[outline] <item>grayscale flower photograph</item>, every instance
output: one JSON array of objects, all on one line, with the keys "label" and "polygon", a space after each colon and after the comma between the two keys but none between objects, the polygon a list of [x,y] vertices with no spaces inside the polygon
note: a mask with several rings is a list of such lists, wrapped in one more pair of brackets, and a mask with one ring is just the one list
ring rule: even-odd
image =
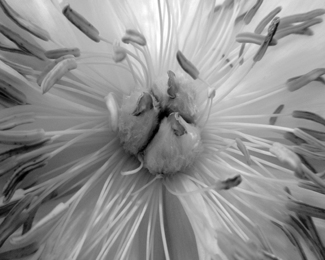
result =
[{"label": "grayscale flower photograph", "polygon": [[325,0],[30,0],[0,0],[0,260],[325,260],[325,21]]}]

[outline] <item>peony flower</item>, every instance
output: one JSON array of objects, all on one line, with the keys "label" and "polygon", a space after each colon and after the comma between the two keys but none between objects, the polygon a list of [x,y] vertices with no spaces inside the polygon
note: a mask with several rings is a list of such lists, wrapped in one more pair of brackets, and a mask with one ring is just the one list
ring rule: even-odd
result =
[{"label": "peony flower", "polygon": [[325,129],[324,82],[325,66],[324,1],[252,1],[228,0],[224,1],[194,0],[123,1],[117,0],[85,1],[1,0],[0,49],[0,172],[2,195],[0,202],[0,259],[97,259],[219,259],[223,260],[280,259],[324,259],[325,177]]}]

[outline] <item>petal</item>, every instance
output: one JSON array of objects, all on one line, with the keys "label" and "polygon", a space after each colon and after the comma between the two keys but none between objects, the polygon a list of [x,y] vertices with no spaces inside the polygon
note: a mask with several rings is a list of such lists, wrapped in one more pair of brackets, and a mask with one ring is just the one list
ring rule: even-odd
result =
[{"label": "petal", "polygon": [[193,260],[199,259],[197,249],[197,245],[196,240],[191,224],[185,211],[180,201],[176,196],[171,194],[167,190],[164,193],[164,209],[166,238],[168,243],[170,258],[174,260],[180,260],[184,259]]},{"label": "petal", "polygon": [[[15,0],[10,1],[10,6],[23,17],[28,20],[40,26],[49,33],[54,40],[60,44],[67,47],[80,47],[72,31],[69,23],[66,18],[62,15],[61,11],[56,4],[54,4],[56,0],[53,1],[31,0],[27,2],[23,1],[23,2]],[[42,45],[42,40],[38,42]]]},{"label": "petal", "polygon": [[[178,197],[191,224],[195,235],[196,236],[196,240],[199,245],[198,247],[203,247],[205,252],[206,250],[209,255],[215,255],[220,251],[216,245],[216,237],[215,231],[217,227],[220,227],[220,224],[212,220],[212,215],[210,212],[209,207],[206,203],[204,199],[203,194],[199,193],[192,193],[194,194],[184,195],[178,196]],[[166,185],[167,189],[171,192],[180,193],[185,193],[197,190],[198,188],[195,184],[184,175],[179,173],[170,180],[167,180]]]}]

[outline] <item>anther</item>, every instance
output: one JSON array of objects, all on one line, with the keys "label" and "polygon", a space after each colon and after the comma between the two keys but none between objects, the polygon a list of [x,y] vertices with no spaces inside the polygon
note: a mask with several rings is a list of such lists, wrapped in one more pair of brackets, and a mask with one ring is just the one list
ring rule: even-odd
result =
[{"label": "anther", "polygon": [[[321,149],[325,148],[325,144],[323,143],[313,136],[311,134],[310,129],[309,131],[305,128],[306,129],[299,128],[295,128],[293,132],[295,135],[304,140],[309,144],[310,144],[315,147],[321,148]],[[297,148],[299,148],[298,146]]]},{"label": "anther", "polygon": [[313,137],[321,141],[325,141],[325,132],[315,130],[301,127],[299,129],[304,132]]},{"label": "anther", "polygon": [[35,36],[42,40],[47,41],[51,38],[50,37],[49,33],[45,30],[36,25],[31,22],[24,19],[14,10],[11,8],[5,0],[1,0],[0,3],[0,7],[9,18],[20,27]]},{"label": "anther", "polygon": [[37,242],[33,243],[23,247],[14,249],[7,251],[1,252],[0,255],[0,259],[4,260],[13,259],[19,259],[24,258],[30,256],[35,253],[38,249],[39,247],[37,243],[35,243]]},{"label": "anther", "polygon": [[0,50],[3,51],[11,53],[20,54],[20,55],[33,56],[31,53],[17,48],[14,48],[11,46],[0,43]]},{"label": "anther", "polygon": [[168,72],[167,70],[168,78],[169,78],[167,83],[168,87],[167,92],[168,96],[172,99],[175,99],[178,91],[178,86],[176,81],[176,77],[175,73],[169,70]]},{"label": "anther", "polygon": [[296,172],[301,173],[302,171],[302,165],[301,161],[298,156],[298,155],[293,152],[283,145],[279,143],[274,142],[271,148],[270,147],[270,152],[276,156],[279,160],[280,161],[287,164]]},{"label": "anther", "polygon": [[303,87],[313,81],[318,80],[321,76],[325,74],[325,68],[317,68],[319,69],[315,69],[301,76],[292,78],[287,80],[286,84],[289,91],[292,92],[297,90]]},{"label": "anther", "polygon": [[151,95],[149,93],[143,92],[140,96],[137,102],[136,108],[132,114],[135,116],[139,116],[145,112],[149,111],[149,110],[153,109],[153,99]]},{"label": "anther", "polygon": [[244,18],[244,20],[245,24],[249,24],[262,4],[263,2],[263,0],[257,0],[256,4],[248,11]]},{"label": "anther", "polygon": [[[4,118],[4,120],[0,120],[0,130],[8,130],[20,125],[32,123],[35,121],[35,118],[33,113],[21,113],[14,115]],[[0,158],[1,158],[1,154],[3,153],[0,153]],[[0,160],[1,162],[1,159]]]},{"label": "anther", "polygon": [[26,40],[18,34],[12,31],[4,25],[0,24],[0,32],[10,40],[16,44],[20,49],[26,52],[30,53],[36,57],[42,60],[47,60],[46,55],[45,57],[44,51],[40,48],[32,44]]},{"label": "anther", "polygon": [[314,33],[311,29],[307,28],[306,28],[302,29],[303,30],[293,32],[293,34],[303,35],[307,36],[311,36],[315,34]]},{"label": "anther", "polygon": [[49,213],[34,225],[30,231],[29,231],[25,234],[19,237],[15,237],[11,238],[11,243],[14,244],[23,244],[28,242],[35,238],[38,235],[46,228],[47,228],[63,215],[69,207],[69,204],[60,202],[50,213]]},{"label": "anther", "polygon": [[15,145],[26,145],[34,143],[44,139],[45,135],[45,131],[42,129],[34,129],[36,130],[31,130],[11,131],[0,131],[0,143]]},{"label": "anther", "polygon": [[[249,32],[245,32],[243,33],[239,33],[236,37],[236,41],[240,43],[251,43],[259,45],[262,45],[266,40],[268,36],[264,36],[259,34]],[[272,39],[269,44],[269,46],[273,46],[277,44],[277,40],[273,39]]]},{"label": "anther", "polygon": [[40,87],[42,83],[47,74],[54,68],[57,64],[66,59],[72,59],[75,57],[72,55],[65,55],[49,63],[40,74],[37,79],[37,83]]},{"label": "anther", "polygon": [[310,233],[311,237],[313,238],[315,242],[318,246],[318,247],[324,256],[325,256],[325,250],[322,244],[323,244],[321,239],[319,235],[313,220],[310,216],[304,215],[299,215],[299,219],[304,225]]},{"label": "anther", "polygon": [[113,131],[116,131],[118,127],[118,106],[112,93],[110,93],[105,97],[106,105],[110,114],[110,120],[111,126]]},{"label": "anther", "polygon": [[172,113],[168,116],[167,120],[170,124],[173,131],[176,136],[181,136],[185,134],[187,134],[185,127],[181,124],[180,119],[179,113],[177,111],[176,113]]},{"label": "anther", "polygon": [[323,20],[320,18],[314,18],[316,19],[309,20],[300,24],[287,27],[277,31],[276,35],[273,37],[278,40],[282,38],[291,34],[299,33],[314,25],[321,23]]},{"label": "anther", "polygon": [[7,239],[12,234],[27,220],[28,216],[27,210],[26,209],[31,202],[33,198],[33,196],[32,195],[28,195],[18,202],[1,223],[0,226],[0,248]]},{"label": "anther", "polygon": [[7,82],[0,79],[0,94],[1,94],[8,99],[14,103],[14,104],[19,105],[27,104],[27,98],[25,94]]},{"label": "anther", "polygon": [[283,9],[280,7],[278,7],[276,8],[272,11],[264,18],[263,18],[257,26],[254,32],[257,34],[261,34],[264,29],[269,22],[271,22],[271,20]]},{"label": "anther", "polygon": [[179,64],[185,72],[189,74],[194,80],[198,78],[199,76],[199,72],[197,68],[185,57],[181,51],[178,51],[176,57]]},{"label": "anther", "polygon": [[61,49],[57,49],[48,51],[45,52],[45,56],[50,59],[57,59],[63,56],[68,55],[73,55],[75,57],[79,57],[80,55],[80,49],[78,48],[59,48]]},{"label": "anther", "polygon": [[295,212],[299,214],[302,214],[322,219],[325,219],[325,209],[310,205],[299,201],[289,200],[286,204],[287,209]]},{"label": "anther", "polygon": [[280,19],[277,17],[275,18],[274,18],[271,24],[268,29],[268,33],[265,39],[265,40],[254,57],[254,59],[253,57],[254,62],[260,61],[263,57],[275,34],[277,30],[277,28],[279,24]]},{"label": "anther", "polygon": [[62,11],[63,13],[69,21],[73,24],[82,32],[88,37],[94,41],[96,42],[100,42],[101,38],[100,40],[99,32],[96,28],[81,15],[74,10],[71,9],[70,5],[67,5]]},{"label": "anther", "polygon": [[9,201],[13,195],[17,188],[17,187],[23,180],[27,175],[27,174],[36,169],[43,167],[47,164],[47,160],[49,159],[49,155],[47,154],[43,154],[45,155],[38,156],[24,163],[17,168],[13,173],[3,188],[4,201]]},{"label": "anther", "polygon": [[123,49],[125,48],[120,47],[119,43],[118,42],[114,42],[113,45],[113,57],[112,57],[115,62],[118,63],[123,61],[127,56],[127,54],[125,50]]},{"label": "anther", "polygon": [[236,143],[238,148],[242,153],[243,154],[247,164],[250,165],[251,165],[251,158],[249,153],[246,147],[242,141],[241,139],[237,138],[236,139]]},{"label": "anther", "polygon": [[301,145],[302,144],[307,142],[301,138],[300,138],[291,132],[287,132],[284,134],[284,138],[288,140],[297,145]]},{"label": "anther", "polygon": [[227,179],[223,181],[218,182],[217,187],[218,190],[227,190],[236,187],[241,184],[242,180],[242,179],[241,175],[237,175],[235,176]]},{"label": "anther", "polygon": [[[274,114],[276,115],[281,113],[284,107],[284,105],[282,104],[278,106],[273,113]],[[273,116],[275,117],[271,117],[269,120],[269,124],[271,125],[274,125],[275,124],[277,120],[277,116]]]},{"label": "anther", "polygon": [[127,31],[126,29],[126,33],[122,38],[122,42],[127,43],[125,44],[133,43],[137,44],[141,46],[145,46],[146,44],[146,40],[144,36],[136,30],[128,29]]},{"label": "anther", "polygon": [[44,94],[50,90],[56,82],[60,79],[69,71],[77,68],[77,64],[74,58],[68,58],[70,59],[65,59],[60,62],[57,64],[55,66],[45,77],[41,84],[42,93]]},{"label": "anther", "polygon": [[313,122],[321,124],[325,126],[325,119],[322,117],[312,112],[304,111],[303,111],[296,110],[292,112],[292,116],[295,118],[303,119],[313,121]]},{"label": "anther", "polygon": [[325,14],[325,9],[315,9],[315,10],[308,12],[300,14],[297,14],[281,18],[280,23],[279,29],[281,29],[290,25],[294,23],[304,22]]},{"label": "anther", "polygon": [[0,57],[0,60],[15,70],[19,73],[23,75],[33,75],[35,74],[33,68],[11,61],[3,57]]}]

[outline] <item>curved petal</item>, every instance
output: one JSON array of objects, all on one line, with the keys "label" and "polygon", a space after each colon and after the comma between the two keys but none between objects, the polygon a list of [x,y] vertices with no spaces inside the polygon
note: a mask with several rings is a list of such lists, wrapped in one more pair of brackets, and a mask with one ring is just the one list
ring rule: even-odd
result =
[{"label": "curved petal", "polygon": [[184,210],[183,206],[178,198],[166,191],[164,193],[164,219],[166,235],[169,250],[170,258],[174,260],[181,260],[186,259],[191,260],[195,260],[199,259],[197,248],[197,241],[194,234],[191,224],[189,221],[188,216]]}]

